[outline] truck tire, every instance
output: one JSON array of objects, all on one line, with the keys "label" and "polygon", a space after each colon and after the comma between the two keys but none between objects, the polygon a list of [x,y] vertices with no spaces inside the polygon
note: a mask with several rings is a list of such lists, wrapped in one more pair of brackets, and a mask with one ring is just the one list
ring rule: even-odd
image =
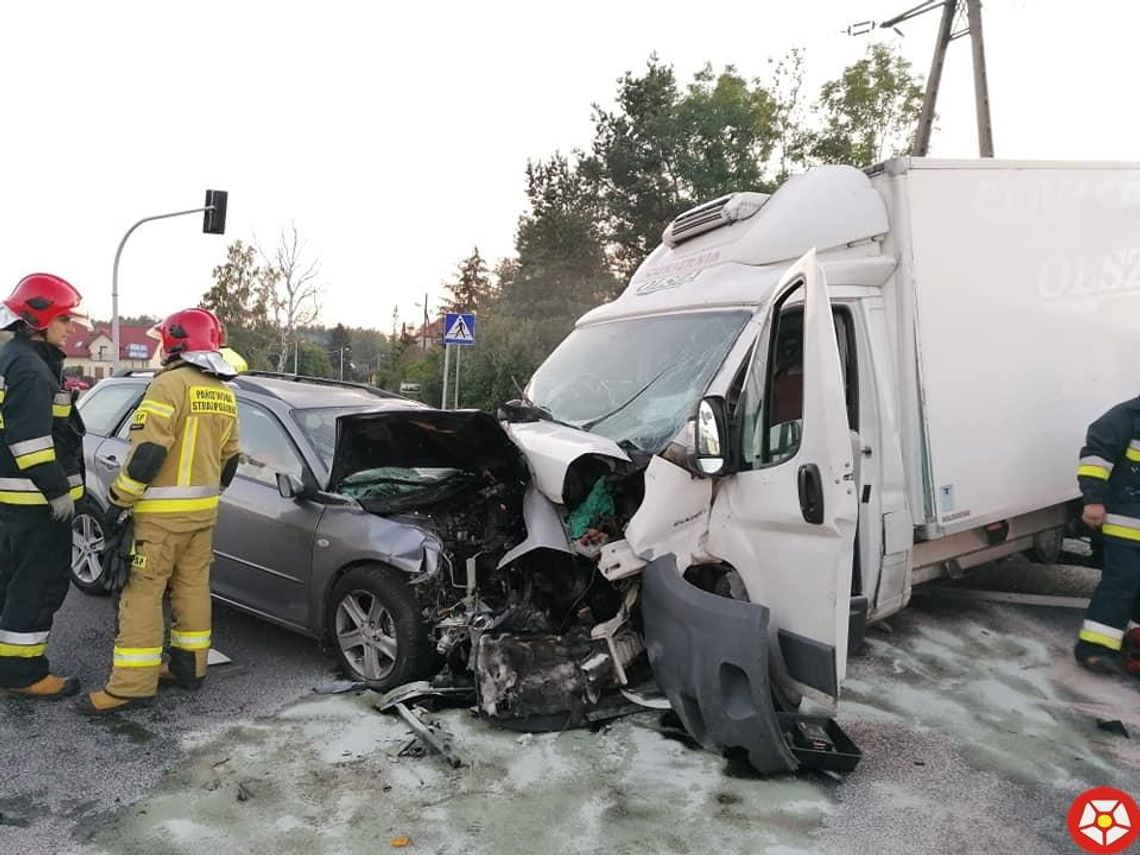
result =
[{"label": "truck tire", "polygon": [[1056,528],[1038,533],[1034,537],[1034,544],[1027,553],[1032,562],[1042,564],[1055,564],[1060,558],[1064,533],[1064,528]]},{"label": "truck tire", "polygon": [[72,555],[70,569],[71,582],[78,589],[87,595],[102,596],[108,593],[101,584],[103,572],[101,560],[105,540],[106,524],[105,516],[100,507],[88,497],[78,500],[71,524],[72,534]]},{"label": "truck tire", "polygon": [[349,679],[368,682],[372,688],[382,691],[431,676],[437,668],[437,659],[416,598],[403,573],[392,568],[376,564],[353,567],[334,586],[327,607],[327,624],[331,641],[340,664]]}]

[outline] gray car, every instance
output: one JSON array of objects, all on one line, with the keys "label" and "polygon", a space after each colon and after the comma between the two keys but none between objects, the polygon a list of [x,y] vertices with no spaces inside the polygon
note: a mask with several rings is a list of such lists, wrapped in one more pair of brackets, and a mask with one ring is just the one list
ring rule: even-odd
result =
[{"label": "gray car", "polygon": [[[408,580],[438,553],[438,543],[421,528],[371,514],[352,499],[329,490],[336,454],[339,417],[354,414],[400,414],[404,416],[433,411],[421,404],[370,387],[251,372],[233,380],[239,408],[242,454],[236,478],[223,497],[215,538],[211,587],[216,600],[332,645],[349,675],[394,686],[430,671],[434,653]],[[87,495],[78,505],[73,525],[72,582],[85,593],[100,594],[107,491],[129,451],[129,421],[151,378],[146,374],[108,378],[82,397],[78,405],[89,431],[84,441]]]}]

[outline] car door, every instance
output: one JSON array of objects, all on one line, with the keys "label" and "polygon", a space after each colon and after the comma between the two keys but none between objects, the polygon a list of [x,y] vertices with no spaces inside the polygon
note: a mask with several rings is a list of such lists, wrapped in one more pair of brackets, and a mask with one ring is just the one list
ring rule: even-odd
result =
[{"label": "car door", "polygon": [[[739,571],[751,600],[770,608],[769,639],[777,643],[792,678],[802,685],[837,698],[845,672],[853,549],[857,507],[843,373],[824,273],[811,252],[788,270],[776,291],[733,414],[735,474],[720,481],[710,516],[708,548]],[[800,302],[803,310],[785,311]]]},{"label": "car door", "polygon": [[[267,408],[238,397],[241,456],[235,480],[222,496],[213,547],[215,559],[211,572],[211,591],[216,597],[271,620],[305,630],[312,625],[307,593],[315,533],[323,508],[312,503],[298,503],[281,498],[276,486],[277,471],[300,475],[303,459],[276,415]],[[129,453],[129,411],[117,434],[102,441],[94,454],[94,468],[105,492]]]},{"label": "car door", "polygon": [[147,382],[116,381],[98,385],[79,399],[77,406],[87,431],[83,441],[87,494],[102,506],[105,504],[107,491],[117,474],[119,466],[128,447],[126,440],[116,436],[117,429],[142,398]]},{"label": "car door", "polygon": [[241,456],[236,477],[223,496],[214,545],[216,559],[212,580],[213,591],[221,598],[279,622],[302,628],[312,625],[308,592],[315,533],[323,510],[319,504],[282,499],[276,484],[276,474],[291,474],[301,479],[305,461],[278,416],[267,407],[238,397]]}]

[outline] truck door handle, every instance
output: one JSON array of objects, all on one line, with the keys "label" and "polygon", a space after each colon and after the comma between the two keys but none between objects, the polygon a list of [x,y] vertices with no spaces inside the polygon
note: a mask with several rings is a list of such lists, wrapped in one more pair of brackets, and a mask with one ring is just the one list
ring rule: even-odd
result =
[{"label": "truck door handle", "polygon": [[824,503],[821,474],[817,465],[809,463],[800,467],[797,476],[799,499],[804,520],[811,524],[822,524],[824,517]]},{"label": "truck door handle", "polygon": [[96,455],[96,461],[103,466],[109,469],[116,468],[119,464],[117,459],[113,453],[105,456],[101,455]]}]

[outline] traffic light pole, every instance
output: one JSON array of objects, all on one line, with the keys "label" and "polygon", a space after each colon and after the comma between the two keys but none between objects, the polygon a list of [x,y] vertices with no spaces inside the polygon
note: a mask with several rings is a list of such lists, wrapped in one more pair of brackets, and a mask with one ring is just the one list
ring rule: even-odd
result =
[{"label": "traffic light pole", "polygon": [[227,205],[227,194],[223,191],[207,190],[206,205],[201,207],[146,217],[133,224],[124,235],[119,244],[115,256],[113,268],[112,297],[112,338],[113,342],[112,373],[117,373],[120,365],[120,326],[118,308],[118,273],[121,256],[127,240],[137,228],[147,222],[198,213],[206,213],[203,232],[214,234],[224,234],[225,217]]}]

